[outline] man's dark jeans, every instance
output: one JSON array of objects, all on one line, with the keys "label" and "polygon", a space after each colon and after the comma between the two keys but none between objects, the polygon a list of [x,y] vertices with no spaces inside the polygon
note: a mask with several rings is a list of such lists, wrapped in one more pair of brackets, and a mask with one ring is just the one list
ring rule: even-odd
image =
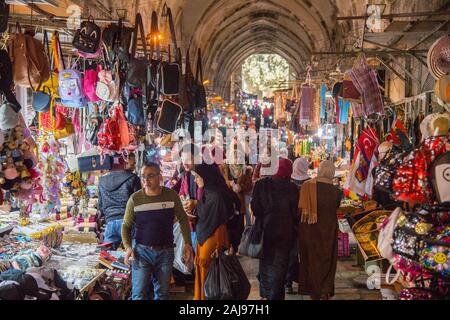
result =
[{"label": "man's dark jeans", "polygon": [[289,262],[290,246],[274,246],[274,248],[264,248],[264,258],[260,260],[259,267],[259,273],[258,278],[260,282],[260,296],[269,300],[285,300],[285,281]]}]

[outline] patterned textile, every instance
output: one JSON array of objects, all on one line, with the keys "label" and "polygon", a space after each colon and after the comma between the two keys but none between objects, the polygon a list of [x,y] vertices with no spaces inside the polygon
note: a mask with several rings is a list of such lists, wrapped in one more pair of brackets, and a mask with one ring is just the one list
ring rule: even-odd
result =
[{"label": "patterned textile", "polygon": [[300,116],[300,123],[305,123],[305,124],[311,121],[312,121],[314,114],[314,101],[315,89],[312,87],[305,86],[301,88],[301,95]]},{"label": "patterned textile", "polygon": [[349,73],[356,88],[360,92],[362,96],[363,104],[366,115],[370,115],[376,113],[380,114],[384,114],[384,110],[383,99],[378,84],[377,77],[375,71],[370,69],[366,62],[366,58],[363,54]]},{"label": "patterned textile", "polygon": [[351,106],[353,115],[355,118],[359,118],[364,116],[367,114],[365,114],[363,105],[358,103],[352,102],[351,101]]}]

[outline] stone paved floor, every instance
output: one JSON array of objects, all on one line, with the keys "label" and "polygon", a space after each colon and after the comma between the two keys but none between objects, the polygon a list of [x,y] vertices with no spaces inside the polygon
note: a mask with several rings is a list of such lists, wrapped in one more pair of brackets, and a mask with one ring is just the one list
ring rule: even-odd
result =
[{"label": "stone paved floor", "polygon": [[[381,296],[379,290],[369,290],[365,285],[367,275],[361,267],[355,266],[356,262],[356,256],[348,259],[339,259],[335,283],[335,296],[332,300],[380,300]],[[258,262],[257,260],[245,257],[240,257],[241,264],[247,275],[252,287],[249,300],[259,300],[259,283],[256,277],[258,270]],[[171,293],[172,299],[179,300],[189,300],[193,299],[193,286],[188,284],[186,287],[186,293]],[[296,295],[286,295],[286,300],[309,300],[309,297],[306,297],[295,294]],[[294,292],[298,286],[294,283]]]}]

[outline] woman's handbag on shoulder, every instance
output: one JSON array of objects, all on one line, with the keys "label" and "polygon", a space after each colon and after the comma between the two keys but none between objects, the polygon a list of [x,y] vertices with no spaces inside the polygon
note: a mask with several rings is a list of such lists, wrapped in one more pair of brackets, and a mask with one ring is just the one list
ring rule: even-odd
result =
[{"label": "woman's handbag on shoulder", "polygon": [[262,230],[260,231],[256,223],[250,226],[246,226],[243,232],[240,244],[238,248],[239,255],[247,256],[252,258],[261,259],[263,255],[263,241],[264,235]]}]

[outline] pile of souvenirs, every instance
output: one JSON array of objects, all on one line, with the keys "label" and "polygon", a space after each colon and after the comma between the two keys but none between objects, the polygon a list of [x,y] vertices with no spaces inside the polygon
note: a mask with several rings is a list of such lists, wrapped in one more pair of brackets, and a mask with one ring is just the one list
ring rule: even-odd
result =
[{"label": "pile of souvenirs", "polygon": [[450,298],[450,187],[449,183],[450,167],[450,115],[446,114],[432,114],[426,117],[421,124],[422,141],[415,148],[398,125],[396,130],[387,135],[387,139],[381,144],[377,143],[376,136],[370,128],[363,132],[364,140],[359,140],[358,144],[359,150],[348,179],[354,182],[359,178],[366,183],[368,178],[372,180],[370,188],[386,196],[383,206],[398,206],[393,212],[379,209],[369,213],[352,226],[355,236],[368,259],[384,258],[390,260],[391,266],[387,271],[385,280],[387,284],[400,283],[403,288],[399,297],[404,300],[445,299]]}]

